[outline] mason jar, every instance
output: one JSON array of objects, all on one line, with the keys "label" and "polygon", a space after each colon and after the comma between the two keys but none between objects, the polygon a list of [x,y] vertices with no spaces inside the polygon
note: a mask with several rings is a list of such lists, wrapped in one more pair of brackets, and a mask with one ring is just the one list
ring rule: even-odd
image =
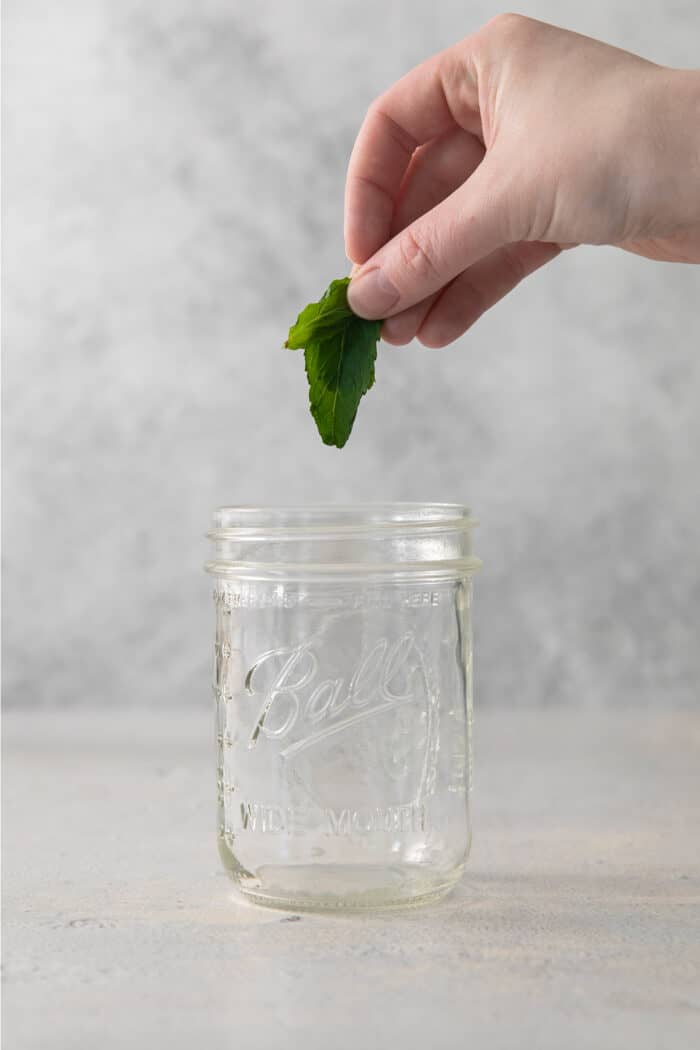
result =
[{"label": "mason jar", "polygon": [[452,888],[462,874],[470,847],[472,680],[471,604],[472,576],[479,563],[472,554],[473,517],[459,505],[387,504],[296,508],[224,507],[215,512],[210,536],[215,552],[205,568],[213,576],[216,617],[214,690],[217,736],[218,842],[222,862],[241,892],[256,903],[288,909],[361,909],[414,904],[438,898]]}]

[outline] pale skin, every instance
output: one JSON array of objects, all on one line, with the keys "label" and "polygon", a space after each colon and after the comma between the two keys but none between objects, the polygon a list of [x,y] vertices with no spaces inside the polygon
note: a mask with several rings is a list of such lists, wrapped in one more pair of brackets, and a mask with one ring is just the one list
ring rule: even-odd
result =
[{"label": "pale skin", "polygon": [[387,342],[402,346],[416,337],[427,347],[442,347],[453,341],[526,277],[565,250],[582,244],[611,245],[659,261],[700,263],[700,70],[672,70],[592,39],[517,15],[501,15],[467,38],[416,67],[372,103],[357,138],[348,167],[345,204],[345,249],[354,266],[348,295],[351,307],[363,317],[385,318],[381,334]]}]

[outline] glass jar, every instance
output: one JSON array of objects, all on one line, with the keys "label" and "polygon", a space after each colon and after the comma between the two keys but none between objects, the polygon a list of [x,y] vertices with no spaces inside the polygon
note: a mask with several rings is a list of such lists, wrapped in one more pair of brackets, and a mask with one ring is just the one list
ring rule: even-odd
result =
[{"label": "glass jar", "polygon": [[216,512],[210,534],[216,553],[206,567],[215,580],[216,631],[214,688],[218,747],[218,840],[223,863],[241,891],[257,903],[291,909],[361,909],[418,903],[439,897],[453,887],[463,871],[471,843],[470,816],[472,675],[470,610],[472,574],[479,564],[472,554],[472,518],[464,507],[451,505],[388,504],[364,506],[261,509],[225,506]]}]

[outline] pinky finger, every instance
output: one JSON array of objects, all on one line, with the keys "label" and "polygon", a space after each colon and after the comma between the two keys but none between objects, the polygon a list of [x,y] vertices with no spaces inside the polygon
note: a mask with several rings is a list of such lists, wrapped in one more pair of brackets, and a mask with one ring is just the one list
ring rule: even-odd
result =
[{"label": "pinky finger", "polygon": [[559,254],[560,246],[542,242],[518,242],[500,248],[467,269],[450,283],[439,295],[422,321],[417,332],[418,340],[429,348],[444,347],[467,331],[483,314],[517,286],[526,277]]}]

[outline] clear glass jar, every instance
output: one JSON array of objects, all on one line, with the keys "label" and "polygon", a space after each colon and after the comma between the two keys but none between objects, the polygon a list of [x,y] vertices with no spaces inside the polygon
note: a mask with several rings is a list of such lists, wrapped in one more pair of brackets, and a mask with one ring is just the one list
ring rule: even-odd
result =
[{"label": "clear glass jar", "polygon": [[445,894],[461,876],[470,847],[471,715],[471,580],[478,563],[472,553],[473,520],[465,508],[454,505],[388,504],[366,506],[263,509],[228,507],[217,510],[210,536],[215,546],[214,559],[205,566],[215,579],[216,632],[214,685],[218,750],[218,838],[222,861],[244,895],[258,903],[292,909],[360,909],[419,903]]}]

